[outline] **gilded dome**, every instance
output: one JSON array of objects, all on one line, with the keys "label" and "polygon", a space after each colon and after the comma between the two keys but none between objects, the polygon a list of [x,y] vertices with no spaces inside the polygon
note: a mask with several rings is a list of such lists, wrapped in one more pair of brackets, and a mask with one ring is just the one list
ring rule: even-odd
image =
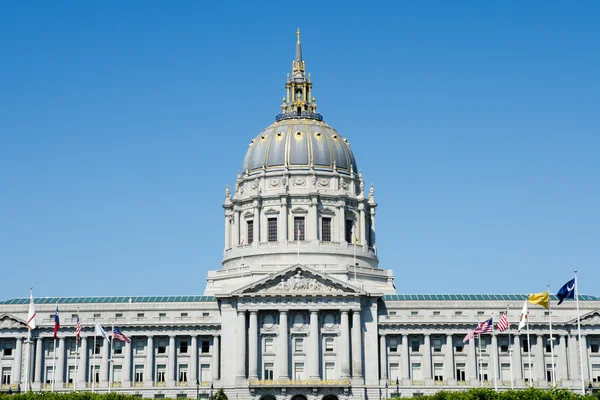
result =
[{"label": "gilded dome", "polygon": [[261,132],[250,144],[243,163],[243,171],[251,174],[257,171],[283,169],[308,169],[312,166],[316,170],[331,170],[335,168],[341,173],[349,173],[351,169],[357,171],[355,159],[347,140],[334,129],[325,123],[316,119],[298,119],[292,118],[278,121]]}]

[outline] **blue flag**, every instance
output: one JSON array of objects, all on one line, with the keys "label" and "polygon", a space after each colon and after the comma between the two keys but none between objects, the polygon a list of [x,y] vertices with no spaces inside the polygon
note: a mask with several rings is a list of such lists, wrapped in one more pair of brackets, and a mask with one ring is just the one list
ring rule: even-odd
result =
[{"label": "blue flag", "polygon": [[574,278],[561,287],[562,288],[558,291],[557,296],[559,300],[558,305],[562,303],[564,299],[574,299],[575,293],[575,278]]}]

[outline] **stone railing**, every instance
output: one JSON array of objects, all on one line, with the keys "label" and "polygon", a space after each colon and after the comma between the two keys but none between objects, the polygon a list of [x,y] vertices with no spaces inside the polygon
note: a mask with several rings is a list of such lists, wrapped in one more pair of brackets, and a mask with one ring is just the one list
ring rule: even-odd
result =
[{"label": "stone railing", "polygon": [[345,386],[350,385],[349,379],[279,379],[277,380],[250,380],[249,383],[252,386]]}]

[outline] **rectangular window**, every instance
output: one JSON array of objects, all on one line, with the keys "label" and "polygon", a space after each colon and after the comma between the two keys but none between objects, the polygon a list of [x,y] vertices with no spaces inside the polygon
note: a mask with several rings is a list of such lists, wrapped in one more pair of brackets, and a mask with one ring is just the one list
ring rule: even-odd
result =
[{"label": "rectangular window", "polygon": [[95,318],[100,318],[101,316],[101,314],[100,313],[96,313],[92,316]]},{"label": "rectangular window", "polygon": [[435,363],[434,366],[434,381],[442,381],[444,380],[443,373],[443,364],[441,363]]},{"label": "rectangular window", "polygon": [[322,220],[322,233],[321,240],[324,242],[330,242],[331,240],[331,218],[327,217],[323,217]]},{"label": "rectangular window", "polygon": [[[46,346],[47,356],[52,357],[54,354],[54,345],[52,340],[46,340]],[[5,349],[5,356],[6,354],[6,350],[8,349]],[[100,353],[95,353],[98,354]],[[12,352],[12,349],[11,350]]]},{"label": "rectangular window", "polygon": [[202,315],[202,317],[209,317],[210,315],[210,313],[208,312],[203,312]]},{"label": "rectangular window", "polygon": [[184,354],[188,353],[188,341],[186,340],[181,340],[179,344],[179,352],[180,354]]},{"label": "rectangular window", "polygon": [[11,378],[12,372],[10,367],[3,367],[2,370],[2,385],[10,385],[11,383]]},{"label": "rectangular window", "polygon": [[465,363],[457,363],[456,366],[456,375],[457,381],[461,382],[465,382],[466,380],[466,370]]},{"label": "rectangular window", "polygon": [[334,338],[330,337],[326,337],[325,340],[325,351],[328,352],[333,352],[334,350]]},{"label": "rectangular window", "polygon": [[396,353],[398,350],[398,342],[397,338],[390,338],[389,341],[389,349],[390,353]]},{"label": "rectangular window", "polygon": [[275,242],[278,240],[277,229],[277,218],[268,218],[267,223],[267,231],[268,241],[271,242]]},{"label": "rectangular window", "polygon": [[545,352],[549,354],[553,351],[552,350],[549,338],[547,340],[544,336],[545,348]]},{"label": "rectangular window", "polygon": [[532,367],[533,369],[533,362],[531,365],[528,363],[524,363],[523,368],[523,375],[525,382],[529,382],[529,381],[530,376],[533,377],[533,372]]},{"label": "rectangular window", "polygon": [[90,375],[91,373],[90,380],[91,382],[96,384],[97,385],[99,381],[99,379],[100,365],[96,365],[94,366],[90,366]]},{"label": "rectangular window", "polygon": [[157,367],[157,374],[156,372],[157,377],[156,378],[156,382],[160,382],[164,383],[165,382],[166,374],[166,365],[162,364],[158,364]]},{"label": "rectangular window", "polygon": [[8,346],[4,348],[4,355],[5,357],[12,356],[13,348]]},{"label": "rectangular window", "polygon": [[69,365],[68,368],[67,379],[67,383],[71,385],[73,384],[76,378],[75,373],[75,366],[73,365]]},{"label": "rectangular window", "polygon": [[325,365],[325,379],[332,380],[330,379],[335,379],[335,363],[331,362],[326,362]]},{"label": "rectangular window", "polygon": [[159,320],[166,319],[167,315],[166,313],[159,313]]},{"label": "rectangular window", "polygon": [[96,355],[100,355],[101,354],[102,342],[100,341],[98,341],[95,346],[94,350],[94,354]]},{"label": "rectangular window", "polygon": [[208,364],[201,364],[200,369],[200,378],[202,382],[208,382],[211,380],[210,373],[210,365]]},{"label": "rectangular window", "polygon": [[201,343],[201,353],[204,354],[208,354],[210,351],[210,341],[208,340],[202,340]]},{"label": "rectangular window", "polygon": [[592,364],[591,377],[593,382],[596,383],[600,383],[600,364]]},{"label": "rectangular window", "polygon": [[528,353],[529,351],[529,344],[526,337],[522,338],[522,349],[523,353]]},{"label": "rectangular window", "polygon": [[294,217],[294,241],[299,241],[297,240],[304,241],[305,239],[305,218],[303,217]]},{"label": "rectangular window", "polygon": [[455,347],[456,353],[462,353],[464,350],[464,346],[461,344],[457,344]]},{"label": "rectangular window", "polygon": [[[552,363],[548,364],[546,364],[546,379],[548,382],[552,382],[553,381],[552,377],[553,369]],[[556,366],[555,367],[556,369]]]},{"label": "rectangular window", "polygon": [[116,313],[115,316],[115,318],[123,318],[123,314],[121,313]]},{"label": "rectangular window", "polygon": [[137,318],[144,318],[145,314],[143,313],[137,313]]},{"label": "rectangular window", "polygon": [[440,316],[441,314],[441,312],[439,311],[433,311],[433,316]]},{"label": "rectangular window", "polygon": [[182,312],[181,314],[180,312],[180,316],[183,320],[183,318],[188,318],[188,313],[186,312]]},{"label": "rectangular window", "polygon": [[411,311],[411,314],[409,315],[413,316],[417,316],[418,315],[418,311]]},{"label": "rectangular window", "polygon": [[350,244],[354,243],[353,240],[352,236],[353,232],[353,221],[348,219],[346,219],[345,228],[345,241]]},{"label": "rectangular window", "polygon": [[186,364],[180,364],[179,367],[179,371],[178,382],[188,382],[188,365]]},{"label": "rectangular window", "polygon": [[421,363],[412,363],[411,367],[412,371],[412,379],[415,381],[420,381],[422,380],[422,376]]},{"label": "rectangular window", "polygon": [[486,381],[488,380],[488,364],[486,363],[481,363],[481,367],[479,375],[479,379],[485,382]]},{"label": "rectangular window", "polygon": [[294,378],[297,380],[305,379],[304,368],[304,363],[300,362],[296,362],[294,365]]},{"label": "rectangular window", "polygon": [[254,235],[254,224],[252,220],[247,222],[247,244],[251,244],[253,243]]},{"label": "rectangular window", "polygon": [[264,352],[267,353],[272,353],[274,352],[273,345],[273,338],[268,337],[264,339]]},{"label": "rectangular window", "polygon": [[389,376],[390,380],[390,382],[394,382],[398,379],[399,379],[400,372],[399,369],[399,363],[390,363],[389,366],[390,372]]},{"label": "rectangular window", "polygon": [[119,341],[114,341],[113,344],[113,354],[115,355],[119,355],[123,353],[123,342]]},{"label": "rectangular window", "polygon": [[122,374],[122,367],[119,365],[115,365],[113,368],[113,383],[120,383],[122,380],[121,376]]},{"label": "rectangular window", "polygon": [[511,378],[510,369],[510,363],[502,363],[501,366],[501,380],[505,382],[510,382]]},{"label": "rectangular window", "polygon": [[462,315],[462,311],[455,311],[454,315],[456,316],[460,316]]},{"label": "rectangular window", "polygon": [[135,348],[135,354],[138,355],[143,355],[146,344],[144,341],[136,341],[134,342]]},{"label": "rectangular window", "polygon": [[483,316],[484,315],[484,311],[478,311],[477,314],[477,316]]},{"label": "rectangular window", "polygon": [[264,372],[263,379],[268,380],[273,380],[274,376],[274,364],[269,362],[270,363],[264,363]]},{"label": "rectangular window", "polygon": [[[53,381],[54,368],[51,366],[46,366],[46,377],[45,382],[48,384],[52,383]],[[4,375],[3,378],[4,380]]]},{"label": "rectangular window", "polygon": [[440,339],[434,339],[433,342],[433,351],[436,352],[441,352],[442,348],[442,340]]},{"label": "rectangular window", "polygon": [[303,346],[303,342],[304,344],[303,338],[295,338],[294,341],[294,352],[298,353],[302,353],[304,351]]},{"label": "rectangular window", "polygon": [[143,382],[144,376],[144,366],[142,365],[135,365],[135,370],[134,381],[138,383],[139,383]]},{"label": "rectangular window", "polygon": [[411,339],[411,351],[414,352],[419,352],[420,348],[420,340],[418,339]]},{"label": "rectangular window", "polygon": [[67,340],[67,347],[69,355],[75,355],[77,351],[76,341],[74,340]]},{"label": "rectangular window", "polygon": [[591,353],[599,353],[599,350],[600,344],[598,340],[593,340],[595,341],[591,341],[590,345],[590,349]]},{"label": "rectangular window", "polygon": [[503,353],[507,353],[509,349],[509,343],[507,338],[505,339],[500,339],[499,342],[500,352]]},{"label": "rectangular window", "polygon": [[487,344],[488,344],[485,337],[480,336],[478,340],[480,341],[481,345],[482,346],[476,346],[478,352],[479,350],[480,347],[481,349],[481,354],[485,354],[487,351]]},{"label": "rectangular window", "polygon": [[157,354],[166,354],[166,350],[167,344],[166,340],[160,340],[158,341]]}]

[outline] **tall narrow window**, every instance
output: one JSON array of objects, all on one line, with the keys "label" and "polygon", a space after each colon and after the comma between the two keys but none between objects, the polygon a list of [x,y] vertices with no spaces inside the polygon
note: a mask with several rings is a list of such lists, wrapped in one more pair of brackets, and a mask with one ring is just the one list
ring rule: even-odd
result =
[{"label": "tall narrow window", "polygon": [[200,369],[200,378],[202,382],[209,382],[210,380],[210,364],[201,364]]},{"label": "tall narrow window", "polygon": [[188,380],[188,365],[186,364],[180,364],[179,367],[179,382],[187,382]]},{"label": "tall narrow window", "polygon": [[166,369],[166,365],[162,364],[158,364],[160,365],[157,365],[157,375],[156,382],[160,382],[164,383],[165,381]]},{"label": "tall narrow window", "polygon": [[389,339],[389,351],[392,353],[396,353],[398,350],[398,342],[397,338],[393,337]]},{"label": "tall narrow window", "polygon": [[435,363],[434,366],[434,381],[442,381],[444,380],[443,373],[443,364],[441,363]]},{"label": "tall narrow window", "polygon": [[414,381],[420,381],[422,380],[422,376],[421,363],[412,363],[412,376]]},{"label": "tall narrow window", "polygon": [[294,241],[299,241],[297,240],[304,241],[305,239],[305,221],[304,217],[294,217]]},{"label": "tall narrow window", "polygon": [[247,233],[246,231],[247,237],[247,244],[251,244],[253,243],[254,235],[254,221],[251,220],[247,222]]},{"label": "tall narrow window", "polygon": [[324,242],[330,242],[331,240],[331,218],[327,217],[323,217],[322,220],[322,233],[321,240]]},{"label": "tall narrow window", "polygon": [[135,365],[135,376],[134,378],[136,383],[140,383],[143,382],[144,376],[143,377],[144,370],[144,366],[142,365]]},{"label": "tall narrow window", "polygon": [[265,363],[264,366],[264,372],[263,379],[268,380],[273,380],[274,372],[274,364],[272,363]]},{"label": "tall narrow window", "polygon": [[353,243],[352,237],[353,229],[353,221],[349,219],[346,219],[345,230],[345,241],[350,244]]},{"label": "tall narrow window", "polygon": [[301,380],[305,378],[304,369],[304,363],[302,362],[296,362],[294,365],[294,378],[297,380]]},{"label": "tall narrow window", "polygon": [[465,382],[466,380],[466,370],[465,363],[457,363],[456,366],[456,377],[457,381],[461,382]]},{"label": "tall narrow window", "polygon": [[113,368],[113,384],[115,383],[120,384],[122,379],[122,366],[120,365],[114,365]]},{"label": "tall narrow window", "polygon": [[11,374],[12,376],[11,368],[9,367],[3,367],[2,370],[2,385],[10,385],[11,383]]},{"label": "tall narrow window", "polygon": [[337,378],[336,377],[335,370],[335,363],[331,362],[327,362],[326,364],[325,362],[325,379],[329,379],[328,380]]},{"label": "tall narrow window", "polygon": [[592,381],[595,383],[599,383],[600,381],[600,364],[592,364]]},{"label": "tall narrow window", "polygon": [[277,232],[277,218],[268,218],[267,223],[268,221],[268,241],[271,242],[276,242],[278,237]]}]

